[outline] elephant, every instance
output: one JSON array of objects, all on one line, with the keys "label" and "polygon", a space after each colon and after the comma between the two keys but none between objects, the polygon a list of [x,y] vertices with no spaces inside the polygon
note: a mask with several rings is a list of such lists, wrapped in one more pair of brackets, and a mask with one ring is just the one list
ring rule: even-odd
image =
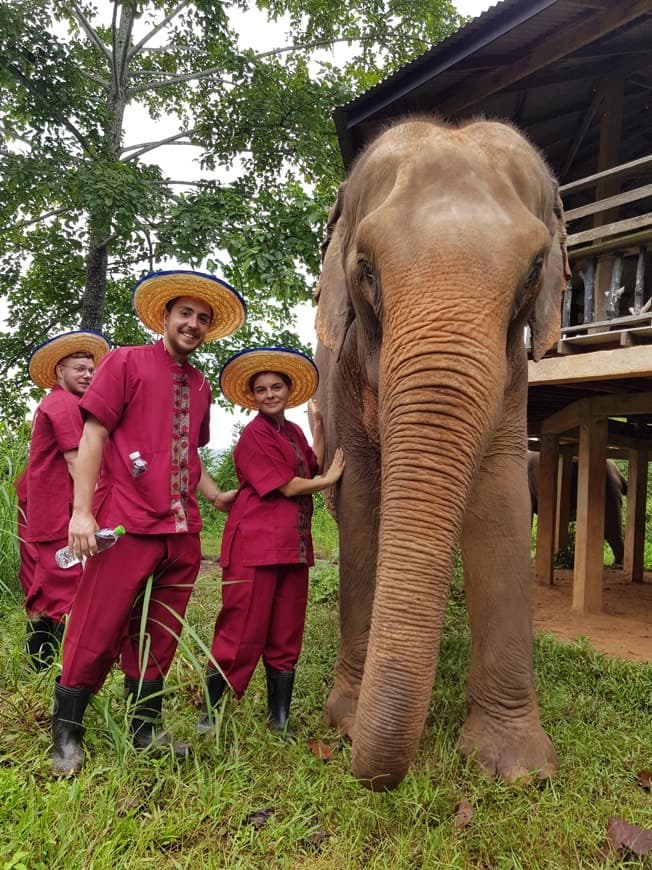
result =
[{"label": "elephant", "polygon": [[533,644],[526,412],[528,354],[524,337],[528,324],[532,357],[536,362],[559,338],[562,291],[569,274],[563,210],[556,182],[540,153],[510,124],[485,120],[452,125],[426,116],[396,121],[365,148],[342,183],[328,219],[316,296],[317,364],[321,376],[316,398],[324,417],[326,462],[341,445],[347,458],[344,475],[330,496],[340,533],[339,643],[333,685],[326,703],[325,720],[351,739],[352,773],[373,791],[390,790],[403,780],[419,746],[430,701],[455,556],[460,545],[472,639],[466,718],[458,744],[464,757],[473,757],[482,770],[509,781],[554,775],[558,758],[542,725],[533,682]]},{"label": "elephant", "polygon": [[[622,565],[624,556],[624,543],[622,519],[622,498],[627,495],[627,481],[612,461],[606,460],[605,496],[605,531],[604,536],[611,548],[614,558],[614,565]],[[531,517],[538,512],[538,507],[539,453],[535,451],[528,451],[528,480],[531,504]],[[573,462],[571,468],[571,507],[569,519],[576,519],[578,468],[577,462]]]}]

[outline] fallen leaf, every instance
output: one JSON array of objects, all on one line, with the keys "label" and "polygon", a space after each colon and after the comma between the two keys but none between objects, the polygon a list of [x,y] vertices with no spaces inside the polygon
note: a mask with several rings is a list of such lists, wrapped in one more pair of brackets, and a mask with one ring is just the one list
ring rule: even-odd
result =
[{"label": "fallen leaf", "polygon": [[626,822],[622,819],[613,816],[608,822],[608,837],[615,850],[621,853],[629,852],[643,858],[652,852],[652,830],[644,829]]},{"label": "fallen leaf", "polygon": [[326,831],[319,829],[313,832],[304,839],[304,843],[306,847],[317,850],[320,848],[324,841],[329,835]]},{"label": "fallen leaf", "polygon": [[652,792],[652,774],[647,770],[641,770],[637,775],[637,781],[639,786],[648,792]]},{"label": "fallen leaf", "polygon": [[465,828],[470,822],[473,816],[473,807],[468,801],[462,800],[456,804],[455,811],[455,825],[458,830]]},{"label": "fallen leaf", "polygon": [[267,808],[250,813],[244,820],[244,824],[251,824],[254,828],[259,828],[263,827],[275,811],[273,807],[267,807]]},{"label": "fallen leaf", "polygon": [[333,752],[332,748],[327,743],[319,741],[313,738],[309,738],[307,741],[307,745],[314,756],[326,762],[330,760]]}]

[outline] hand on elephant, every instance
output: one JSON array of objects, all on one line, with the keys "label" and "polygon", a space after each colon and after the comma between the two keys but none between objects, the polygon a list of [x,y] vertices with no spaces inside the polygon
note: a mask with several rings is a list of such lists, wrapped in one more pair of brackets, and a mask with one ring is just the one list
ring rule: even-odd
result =
[{"label": "hand on elephant", "polygon": [[325,483],[327,480],[329,485],[336,483],[340,478],[346,465],[342,448],[337,448],[330,466],[329,467],[322,477]]}]

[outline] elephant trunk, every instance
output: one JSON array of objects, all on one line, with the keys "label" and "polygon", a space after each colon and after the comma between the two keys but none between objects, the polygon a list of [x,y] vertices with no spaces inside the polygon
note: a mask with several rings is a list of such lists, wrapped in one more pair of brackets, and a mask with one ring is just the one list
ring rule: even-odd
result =
[{"label": "elephant trunk", "polygon": [[[435,676],[452,571],[466,505],[472,483],[501,411],[505,379],[505,330],[486,344],[486,332],[468,323],[452,337],[422,321],[423,325],[415,331],[412,324],[410,343],[413,353],[397,352],[396,342],[386,334],[381,365],[383,391],[378,395],[382,461],[382,503],[376,585],[368,650],[353,733],[353,773],[373,790],[389,790],[401,782],[415,753],[423,730]],[[484,334],[485,343],[474,338]],[[399,324],[392,331],[402,333]]]}]

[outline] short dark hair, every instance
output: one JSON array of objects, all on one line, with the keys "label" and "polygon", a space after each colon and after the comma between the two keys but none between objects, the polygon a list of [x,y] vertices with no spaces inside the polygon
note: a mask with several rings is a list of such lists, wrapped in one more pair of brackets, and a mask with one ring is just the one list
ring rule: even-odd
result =
[{"label": "short dark hair", "polygon": [[277,371],[262,370],[254,373],[249,379],[248,384],[249,392],[253,395],[255,381],[261,374],[272,374],[278,376],[291,391],[293,385],[292,380],[287,374]]},{"label": "short dark hair", "polygon": [[94,354],[90,351],[76,351],[66,355],[60,359],[57,363],[57,365],[61,364],[62,360],[70,358],[73,359],[91,359],[95,362]]}]

